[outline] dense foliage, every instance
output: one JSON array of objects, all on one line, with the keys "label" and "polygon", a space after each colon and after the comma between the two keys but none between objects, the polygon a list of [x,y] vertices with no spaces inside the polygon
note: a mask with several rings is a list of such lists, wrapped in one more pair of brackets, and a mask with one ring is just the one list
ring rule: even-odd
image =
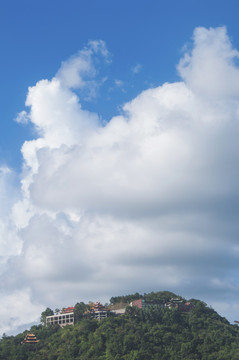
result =
[{"label": "dense foliage", "polygon": [[[175,309],[171,310],[157,305],[162,301],[166,301],[174,293],[160,292],[156,293],[144,294],[144,298],[157,304],[143,310],[133,307],[127,307],[125,315],[108,318],[100,321],[79,316],[77,324],[61,328],[57,326],[46,327],[42,325],[34,326],[29,330],[40,340],[38,344],[21,344],[22,340],[29,331],[13,336],[4,336],[0,342],[0,360],[92,360],[178,360],[228,360],[239,360],[239,329],[237,325],[231,325],[226,319],[221,317],[211,308],[207,307],[205,303],[198,300],[191,300],[195,305],[192,311],[185,313]],[[83,311],[86,307],[83,303],[79,303],[77,307]],[[122,302],[126,300],[119,297],[118,301]]]},{"label": "dense foliage", "polygon": [[121,296],[111,297],[110,302],[110,304],[123,303],[129,303],[134,300],[141,299],[143,299],[148,302],[160,303],[164,303],[165,301],[169,301],[169,299],[177,296],[173,293],[168,291],[163,291],[159,292],[156,292],[158,293],[152,292],[147,294],[145,293],[144,295],[137,293],[131,295],[127,295]]}]

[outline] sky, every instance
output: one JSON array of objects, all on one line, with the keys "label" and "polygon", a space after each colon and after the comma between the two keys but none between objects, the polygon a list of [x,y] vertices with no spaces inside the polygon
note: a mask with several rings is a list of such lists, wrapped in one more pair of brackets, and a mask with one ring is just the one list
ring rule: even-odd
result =
[{"label": "sky", "polygon": [[239,5],[237,1],[156,0],[108,1],[11,0],[0,4],[0,40],[1,46],[0,69],[0,282],[0,333],[11,334],[39,322],[40,313],[47,307],[54,309],[84,301],[108,302],[112,296],[168,290],[187,298],[200,298],[230,321],[238,320],[239,304],[239,227],[238,222],[239,200],[239,26],[237,17]]}]

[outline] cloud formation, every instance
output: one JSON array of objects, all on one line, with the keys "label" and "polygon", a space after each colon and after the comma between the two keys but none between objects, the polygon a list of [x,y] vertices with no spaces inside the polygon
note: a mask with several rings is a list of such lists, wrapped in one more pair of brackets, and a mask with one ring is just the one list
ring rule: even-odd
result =
[{"label": "cloud formation", "polygon": [[95,66],[95,58],[101,56],[106,62],[110,62],[110,54],[106,47],[105,42],[101,40],[97,41],[89,41],[88,46],[79,51],[76,55],[72,56],[69,60],[62,62],[61,66],[56,75],[56,78],[61,81],[61,85],[74,89],[89,87],[93,88],[99,85],[93,80],[97,74],[97,70]]},{"label": "cloud formation", "polygon": [[[74,89],[90,86],[84,76],[92,75],[92,56],[100,54],[108,59],[108,52],[103,42],[92,42],[76,56],[65,62],[52,80],[42,80],[28,90],[26,105],[30,111],[19,116],[31,121],[39,137],[23,144],[22,153],[24,161],[21,185],[21,199],[15,199],[11,205],[9,234],[13,233],[15,237],[11,242],[14,250],[8,254],[8,262],[4,264],[5,272],[1,279],[4,290],[3,302],[16,297],[22,302],[21,318],[16,315],[2,323],[2,332],[23,323],[28,314],[24,314],[25,302],[31,310],[31,321],[36,319],[37,310],[42,311],[46,306],[55,307],[72,304],[80,300],[107,300],[109,296],[137,291],[143,292],[167,289],[189,297],[201,297],[231,316],[229,308],[233,296],[238,296],[238,268],[239,248],[238,244],[239,174],[238,160],[239,108],[239,70],[236,64],[238,52],[233,48],[224,27],[213,29],[197,28],[194,32],[192,49],[185,54],[177,67],[183,81],[175,83],[166,83],[159,87],[146,90],[124,105],[122,114],[114,117],[102,127],[98,115],[82,108]],[[238,307],[236,301],[230,309]]]},{"label": "cloud formation", "polygon": [[142,65],[140,64],[136,64],[133,68],[132,66],[132,71],[134,74],[138,74],[142,69]]}]

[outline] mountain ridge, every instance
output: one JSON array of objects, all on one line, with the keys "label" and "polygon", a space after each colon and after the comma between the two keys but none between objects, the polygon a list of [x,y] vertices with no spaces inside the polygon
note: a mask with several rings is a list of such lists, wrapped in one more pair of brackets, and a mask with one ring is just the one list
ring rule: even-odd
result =
[{"label": "mountain ridge", "polygon": [[[186,300],[179,296],[167,291],[153,292],[144,295],[136,294],[112,297],[108,306],[114,306],[121,303],[127,304],[125,314],[118,316],[113,315],[100,321],[88,316],[84,316],[84,302],[77,303],[82,306],[75,306],[78,316],[75,324],[62,327],[54,325],[53,326],[35,325],[28,330],[15,336],[3,336],[0,342],[0,360],[129,360],[192,360],[239,360],[239,329],[237,325],[233,325],[202,301],[195,299]],[[171,308],[159,305],[166,302],[173,298],[186,303],[188,301],[193,304],[190,311],[184,311],[178,307]],[[138,298],[146,301],[151,305],[144,308],[128,305]],[[29,333],[39,341],[35,344],[23,343]]]}]

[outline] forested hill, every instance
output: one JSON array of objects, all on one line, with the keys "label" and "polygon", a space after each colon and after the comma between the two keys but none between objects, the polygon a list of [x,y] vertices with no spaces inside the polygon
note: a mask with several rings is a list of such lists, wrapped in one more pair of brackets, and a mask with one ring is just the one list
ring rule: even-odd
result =
[{"label": "forested hill", "polygon": [[[160,292],[142,295],[138,294],[124,296],[112,297],[110,307],[117,307],[117,304],[125,304],[142,297],[149,305],[142,309],[128,306],[124,315],[109,317],[100,321],[84,316],[85,312],[79,315],[76,324],[64,327],[37,325],[16,336],[3,336],[0,342],[0,360],[7,360],[116,360],[178,360],[196,359],[205,360],[239,360],[239,329],[237,325],[232,325],[204,303],[193,299],[189,300],[193,305],[190,311],[181,311],[178,307],[170,308],[161,305],[167,303],[171,297],[176,297],[176,295],[168,292]],[[39,341],[35,344],[21,343],[28,333],[33,333]],[[75,307],[79,309],[88,306],[82,302]],[[180,298],[184,303],[187,300]]]}]

